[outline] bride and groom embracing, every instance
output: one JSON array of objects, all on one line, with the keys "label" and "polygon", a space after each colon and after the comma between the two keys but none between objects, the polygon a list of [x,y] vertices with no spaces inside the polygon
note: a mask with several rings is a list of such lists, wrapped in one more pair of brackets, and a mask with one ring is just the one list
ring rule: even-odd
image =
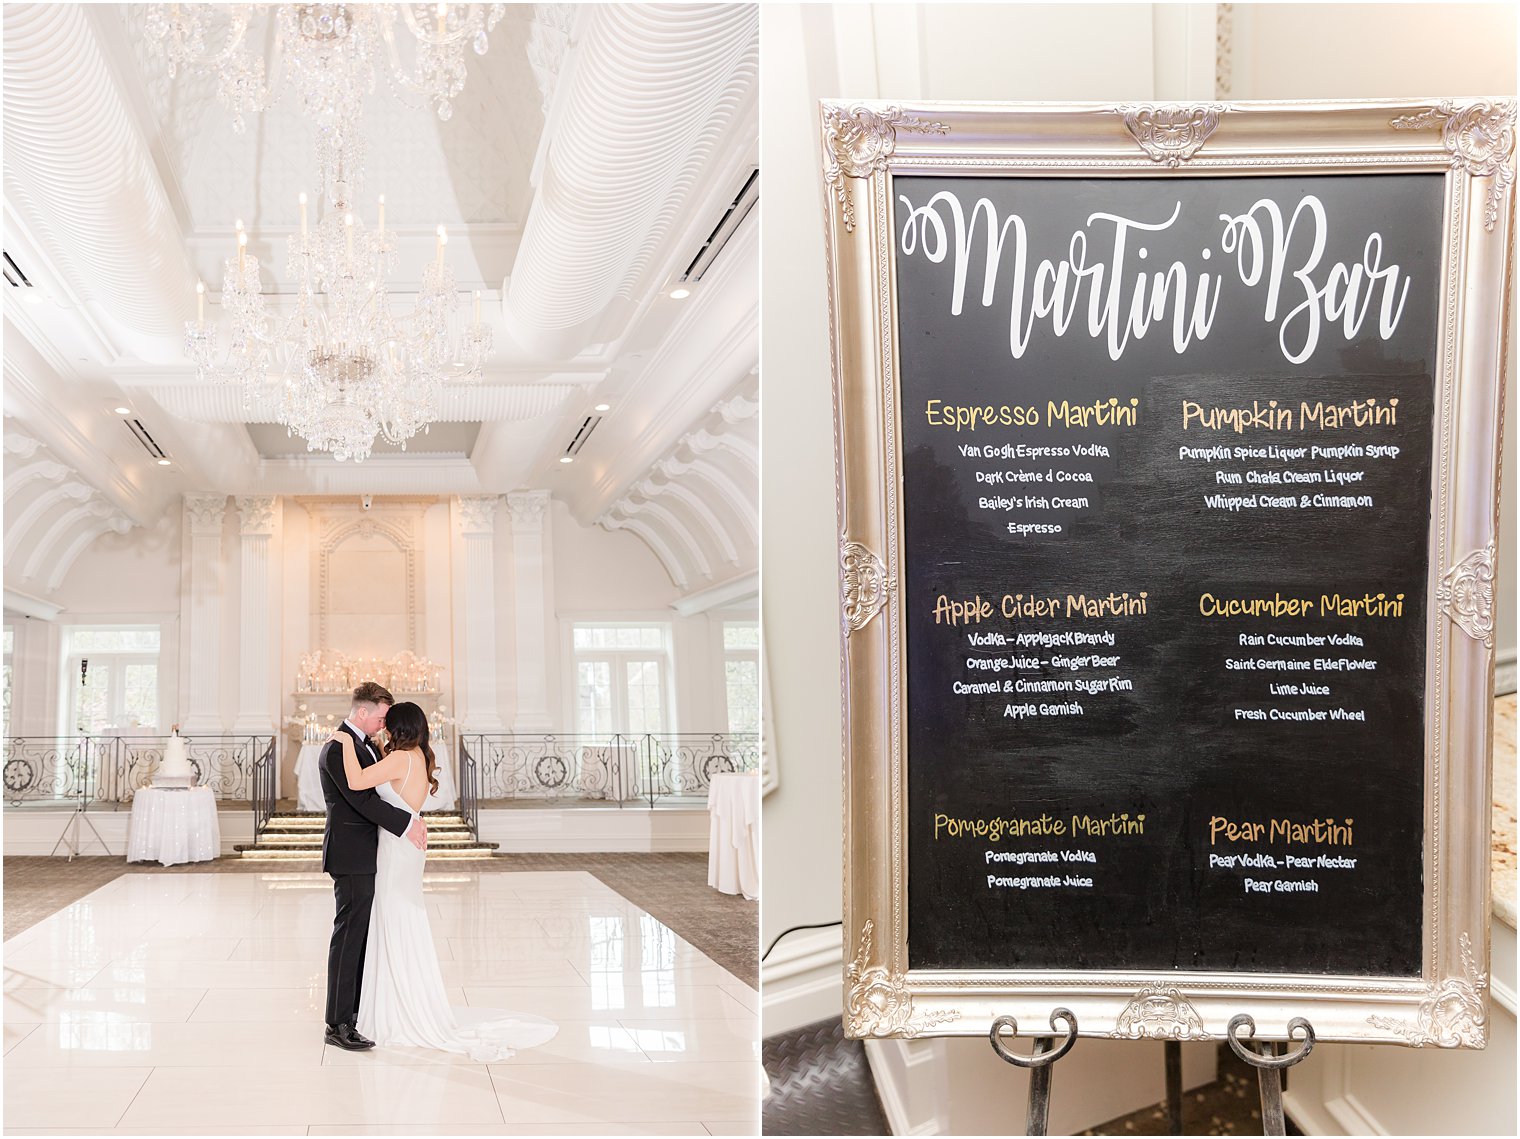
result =
[{"label": "bride and groom embracing", "polygon": [[[333,878],[336,910],[328,961],[325,1043],[352,1051],[366,1050],[380,1044],[417,1046],[467,1054],[485,1062],[508,1058],[515,1049],[542,1045],[555,1035],[558,1026],[544,1018],[449,1006],[424,901],[422,876],[426,857],[426,826],[420,814],[438,785],[427,717],[414,702],[395,703],[388,689],[368,681],[354,689],[350,713],[320,753],[319,772],[327,813],[323,844],[323,870]],[[383,755],[372,738],[383,727],[389,736]]]}]

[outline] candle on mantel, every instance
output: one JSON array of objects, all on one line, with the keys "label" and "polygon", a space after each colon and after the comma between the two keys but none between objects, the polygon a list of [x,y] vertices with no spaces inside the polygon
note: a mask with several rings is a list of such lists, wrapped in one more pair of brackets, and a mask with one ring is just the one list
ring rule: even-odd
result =
[{"label": "candle on mantel", "polygon": [[444,225],[439,225],[437,229],[436,259],[437,263],[437,267],[441,273],[443,267],[444,247],[447,242],[447,234]]},{"label": "candle on mantel", "polygon": [[308,200],[306,192],[301,192],[299,196],[302,249],[305,250],[308,233],[308,223],[307,206]]}]

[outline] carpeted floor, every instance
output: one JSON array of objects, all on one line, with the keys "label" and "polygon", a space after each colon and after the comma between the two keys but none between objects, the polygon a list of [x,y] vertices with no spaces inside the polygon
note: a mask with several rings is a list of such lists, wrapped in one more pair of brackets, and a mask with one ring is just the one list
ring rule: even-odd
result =
[{"label": "carpeted floor", "polygon": [[[470,869],[496,872],[566,870],[587,871],[664,924],[752,988],[758,988],[758,903],[720,893],[707,885],[707,854],[706,853],[511,854],[469,864]],[[125,873],[268,873],[272,865],[229,857],[167,868],[143,863],[127,865],[121,858],[100,856],[66,859],[46,857],[4,857],[4,936],[6,940]],[[273,868],[281,872],[319,870],[317,862],[285,862]]]}]

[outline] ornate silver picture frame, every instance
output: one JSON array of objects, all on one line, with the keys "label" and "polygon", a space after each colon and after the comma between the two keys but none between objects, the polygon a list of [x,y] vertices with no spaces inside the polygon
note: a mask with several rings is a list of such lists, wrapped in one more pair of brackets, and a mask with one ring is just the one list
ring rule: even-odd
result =
[{"label": "ornate silver picture frame", "polygon": [[[1260,1038],[1284,1040],[1290,1018],[1306,1016],[1319,1039],[1481,1049],[1487,1042],[1494,581],[1500,435],[1514,220],[1515,102],[1464,100],[1154,105],[825,102],[821,108],[835,421],[844,733],[845,1025],[849,1037],[985,1036],[996,1017],[1014,1015],[1022,1035],[1047,1035],[1052,1008],[1071,1008],[1085,1036],[1223,1039],[1232,1016],[1250,1013]],[[1185,971],[923,969],[909,959],[907,826],[907,642],[904,612],[903,470],[894,178],[918,175],[1175,179],[1369,173],[1427,173],[1442,176],[1443,196],[1425,635],[1425,829],[1419,977]]]}]

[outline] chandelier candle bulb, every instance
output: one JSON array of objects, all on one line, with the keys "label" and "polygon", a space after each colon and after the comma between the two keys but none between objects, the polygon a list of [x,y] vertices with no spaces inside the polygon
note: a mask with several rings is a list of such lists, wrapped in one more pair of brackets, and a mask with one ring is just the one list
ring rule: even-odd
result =
[{"label": "chandelier candle bulb", "polygon": [[303,191],[299,196],[300,216],[302,247],[303,252],[305,251],[308,234],[307,194]]},{"label": "chandelier candle bulb", "polygon": [[378,196],[377,223],[377,236],[383,235],[384,229],[385,205],[385,198],[383,194]]},{"label": "chandelier candle bulb", "polygon": [[354,217],[351,212],[345,216],[346,236],[346,252],[347,258],[351,261],[353,257],[353,247]]},{"label": "chandelier candle bulb", "polygon": [[203,281],[198,281],[196,286],[198,310],[197,321],[198,324],[204,324],[205,285]]},{"label": "chandelier candle bulb", "polygon": [[437,237],[436,250],[437,266],[441,273],[443,266],[444,247],[447,242],[447,234],[444,225],[439,225],[437,229]]},{"label": "chandelier candle bulb", "polygon": [[478,325],[481,323],[481,294],[479,290],[475,290],[473,295],[474,307],[474,323]]}]

